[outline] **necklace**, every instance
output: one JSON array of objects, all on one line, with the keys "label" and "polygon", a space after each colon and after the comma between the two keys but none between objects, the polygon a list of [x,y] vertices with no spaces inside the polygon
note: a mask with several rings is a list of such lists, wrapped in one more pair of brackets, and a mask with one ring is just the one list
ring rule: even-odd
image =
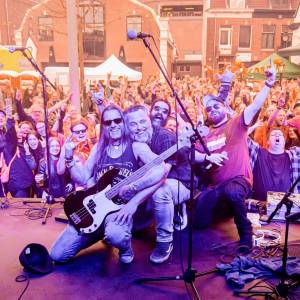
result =
[{"label": "necklace", "polygon": [[112,145],[113,149],[118,150],[120,148],[121,144],[121,143],[117,145]]}]

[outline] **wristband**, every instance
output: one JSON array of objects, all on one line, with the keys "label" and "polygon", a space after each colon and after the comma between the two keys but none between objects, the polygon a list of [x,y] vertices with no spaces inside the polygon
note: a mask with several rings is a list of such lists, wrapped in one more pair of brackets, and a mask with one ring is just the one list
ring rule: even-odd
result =
[{"label": "wristband", "polygon": [[270,88],[274,87],[273,86],[273,84],[268,83],[270,82],[265,81],[265,85]]}]

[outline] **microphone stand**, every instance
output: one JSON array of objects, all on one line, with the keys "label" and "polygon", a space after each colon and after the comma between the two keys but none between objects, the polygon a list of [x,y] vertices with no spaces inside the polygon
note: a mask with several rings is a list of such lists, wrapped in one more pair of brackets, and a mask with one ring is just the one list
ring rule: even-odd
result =
[{"label": "microphone stand", "polygon": [[[49,142],[49,135],[48,112],[48,96],[46,90],[46,82],[48,82],[53,89],[56,90],[56,87],[52,83],[46,76],[40,68],[32,56],[27,54],[26,51],[30,51],[27,49],[23,49],[19,51],[21,51],[23,55],[30,63],[36,71],[40,74],[42,83],[42,89],[44,109],[44,116],[46,140],[46,159],[48,178],[48,194],[43,208],[47,206],[45,214],[43,219],[42,224],[46,224],[46,221],[51,210],[53,204],[57,203],[56,202],[53,196],[51,182],[52,180],[50,163]],[[30,201],[23,201],[23,203],[40,203],[40,200],[32,200]],[[63,201],[59,200],[58,202],[62,203]]]},{"label": "microphone stand", "polygon": [[297,280],[292,283],[286,283],[287,276],[286,269],[287,265],[288,253],[288,239],[289,229],[291,210],[293,203],[289,198],[292,192],[300,180],[300,175],[296,180],[289,189],[282,199],[277,205],[275,209],[268,218],[266,222],[269,224],[276,214],[279,209],[284,205],[286,206],[286,210],[285,217],[286,221],[285,232],[285,236],[283,252],[282,257],[282,266],[280,274],[280,280],[279,284],[275,286],[274,291],[234,291],[234,295],[263,295],[267,296],[275,293],[282,297],[286,298],[288,295],[290,289],[300,284],[300,280]]},{"label": "microphone stand", "polygon": [[190,285],[195,295],[196,299],[200,299],[198,292],[194,284],[196,278],[208,274],[218,271],[215,269],[205,272],[200,273],[196,270],[192,268],[192,240],[193,236],[192,207],[192,202],[195,197],[194,192],[195,161],[195,145],[198,139],[199,140],[203,148],[208,155],[211,155],[201,136],[195,127],[192,121],[178,95],[168,77],[166,73],[161,66],[150,45],[146,37],[139,37],[142,39],[145,46],[149,51],[163,75],[167,83],[172,91],[173,96],[179,104],[194,132],[194,134],[190,137],[191,143],[191,156],[190,163],[191,167],[190,190],[190,196],[188,208],[188,217],[189,221],[188,230],[188,266],[182,275],[162,277],[152,278],[141,278],[134,281],[137,283],[157,281],[182,280]]}]

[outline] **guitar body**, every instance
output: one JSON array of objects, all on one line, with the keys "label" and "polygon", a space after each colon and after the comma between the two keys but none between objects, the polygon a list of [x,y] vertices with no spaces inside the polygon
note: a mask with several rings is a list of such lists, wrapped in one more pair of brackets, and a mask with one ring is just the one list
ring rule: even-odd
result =
[{"label": "guitar body", "polygon": [[115,212],[121,209],[122,206],[115,203],[111,200],[106,197],[105,194],[111,188],[111,184],[114,177],[118,174],[119,170],[117,169],[112,169],[105,173],[96,184],[92,187],[86,190],[77,191],[67,196],[64,205],[64,210],[70,222],[76,229],[79,233],[84,234],[88,234],[96,231],[101,225],[108,214]]}]

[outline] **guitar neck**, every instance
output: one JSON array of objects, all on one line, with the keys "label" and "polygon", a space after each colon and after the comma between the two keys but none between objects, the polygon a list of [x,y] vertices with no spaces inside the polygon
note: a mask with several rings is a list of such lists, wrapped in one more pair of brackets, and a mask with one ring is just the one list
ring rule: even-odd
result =
[{"label": "guitar neck", "polygon": [[128,185],[134,182],[140,178],[149,170],[153,167],[157,165],[158,165],[178,151],[179,149],[183,147],[184,146],[177,146],[177,144],[174,144],[174,145],[162,153],[160,155],[150,162],[144,165],[129,176],[124,179],[120,182],[115,185],[108,191],[105,194],[107,198],[111,199],[117,195],[118,195],[120,188],[126,185]]}]

